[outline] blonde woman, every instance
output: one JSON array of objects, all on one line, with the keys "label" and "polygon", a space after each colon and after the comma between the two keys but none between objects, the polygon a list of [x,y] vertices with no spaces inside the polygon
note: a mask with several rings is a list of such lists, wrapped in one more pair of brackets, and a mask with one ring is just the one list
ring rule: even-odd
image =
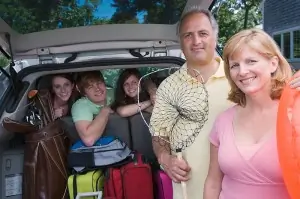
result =
[{"label": "blonde woman", "polygon": [[[215,122],[209,138],[211,143],[210,156],[210,166],[204,189],[204,199],[290,199],[284,184],[277,154],[276,127],[276,122],[278,103],[283,89],[287,82],[291,77],[292,73],[290,65],[282,55],[276,44],[270,36],[262,30],[254,29],[241,31],[232,37],[227,43],[224,49],[223,57],[224,61],[225,73],[231,87],[228,99],[237,104],[219,115]],[[297,80],[296,85],[300,82]]]}]

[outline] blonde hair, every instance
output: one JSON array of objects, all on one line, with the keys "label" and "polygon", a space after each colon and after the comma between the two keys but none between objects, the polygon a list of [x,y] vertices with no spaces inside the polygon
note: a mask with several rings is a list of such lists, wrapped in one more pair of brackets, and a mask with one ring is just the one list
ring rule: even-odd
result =
[{"label": "blonde hair", "polygon": [[292,70],[290,65],[281,53],[279,48],[273,39],[264,31],[259,29],[254,28],[252,29],[242,30],[230,38],[226,44],[224,48],[223,56],[224,62],[224,66],[225,74],[229,82],[231,89],[229,93],[228,100],[229,100],[242,106],[246,106],[246,98],[244,93],[237,87],[233,81],[230,76],[230,71],[229,60],[234,54],[239,52],[246,45],[260,54],[269,59],[273,58],[275,55],[278,59],[278,67],[276,71],[271,75],[271,84],[270,97],[273,99],[280,99],[282,91],[285,86],[287,82],[292,76]]}]

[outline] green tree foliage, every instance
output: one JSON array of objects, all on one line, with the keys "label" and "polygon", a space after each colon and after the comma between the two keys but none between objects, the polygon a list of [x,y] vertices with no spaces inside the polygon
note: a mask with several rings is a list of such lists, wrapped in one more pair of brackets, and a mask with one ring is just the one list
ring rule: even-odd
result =
[{"label": "green tree foliage", "polygon": [[[113,23],[139,23],[139,16],[143,16],[143,23],[166,24],[173,24],[177,22],[184,8],[187,0],[112,0],[111,6],[117,9],[110,19],[98,18],[95,15],[98,7],[101,6],[102,0],[83,0],[84,4],[79,5],[77,0],[0,0],[0,17],[6,21],[15,30],[21,33],[25,33],[62,28]],[[220,27],[219,44],[221,48],[230,37],[237,32],[243,29],[253,27],[261,23],[262,15],[260,12],[260,7],[261,0],[217,0],[212,10],[216,17]]]},{"label": "green tree foliage", "polygon": [[[113,0],[114,3],[112,5],[116,8],[116,12],[111,19],[113,23],[124,23],[131,20],[135,20],[139,13],[144,13],[144,23],[172,24],[177,22],[184,8],[186,1],[184,0],[170,0],[166,1],[158,0]],[[260,11],[260,6],[261,0],[218,0],[215,5],[212,11],[213,11],[218,21],[220,28],[220,37],[219,44],[221,48],[230,37],[237,32],[243,29],[254,27],[257,25],[261,24],[262,19],[262,15]]]},{"label": "green tree foliage", "polygon": [[113,0],[112,6],[116,8],[116,10],[111,19],[112,22],[115,23],[124,23],[127,21],[132,21],[136,19],[136,13],[137,15],[135,4],[134,4],[129,0]]},{"label": "green tree foliage", "polygon": [[[84,0],[83,5],[79,5],[77,0],[0,0],[0,17],[2,18],[17,31],[21,33],[25,33],[61,28],[112,23],[139,23],[138,19],[140,15],[144,16],[144,23],[173,24],[177,22],[185,6],[186,0],[112,0],[112,5],[116,10],[110,19],[96,18],[95,13],[98,6],[101,6],[102,0]],[[262,17],[259,6],[262,0],[218,0],[212,10],[218,21],[220,28],[220,46],[223,46],[230,36],[242,29],[253,27],[261,23]]]},{"label": "green tree foliage", "polygon": [[85,1],[84,5],[79,5],[76,0],[38,0],[40,1],[32,0],[0,0],[0,17],[10,25],[15,30],[20,33],[27,33],[55,29],[59,27],[62,28],[82,26],[92,24],[100,24],[109,23],[109,21],[104,19],[100,19],[94,16],[94,13],[98,5],[102,2],[99,0],[93,0]]},{"label": "green tree foliage", "polygon": [[[261,19],[262,16],[259,11],[259,5],[261,2],[261,0],[241,0],[240,5],[241,3],[241,7],[244,12],[244,22],[243,27],[244,29],[248,28],[249,25],[257,25]],[[251,23],[253,24],[249,24],[249,22]]]},{"label": "green tree foliage", "polygon": [[261,0],[218,0],[212,11],[214,14],[219,24],[220,33],[219,34],[219,44],[222,49],[225,43],[229,38],[240,30],[254,27],[262,23],[262,15],[260,10],[260,6]]},{"label": "green tree foliage", "polygon": [[4,67],[8,66],[9,62],[9,60],[7,60],[4,56],[0,54],[0,67]]},{"label": "green tree foliage", "polygon": [[186,2],[185,0],[170,0],[166,1],[158,0],[113,0],[112,6],[116,8],[116,13],[113,15],[112,20],[113,23],[122,23],[125,21],[131,20],[137,17],[138,14],[140,13],[144,14],[144,23],[170,24],[176,23],[181,14]]}]

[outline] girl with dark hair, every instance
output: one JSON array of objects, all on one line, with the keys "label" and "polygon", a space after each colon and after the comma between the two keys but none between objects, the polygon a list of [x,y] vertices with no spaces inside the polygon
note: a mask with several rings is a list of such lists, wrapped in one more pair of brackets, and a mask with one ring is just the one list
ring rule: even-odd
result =
[{"label": "girl with dark hair", "polygon": [[76,96],[78,96],[75,92],[74,85],[74,81],[71,75],[67,74],[57,74],[52,76],[51,89],[50,88],[52,95],[52,103],[54,111],[54,114],[55,118],[59,118],[68,115],[70,115],[70,110],[72,106],[76,99]]},{"label": "girl with dark hair", "polygon": [[[35,90],[31,90],[28,94],[30,105],[24,119],[26,122],[13,121],[13,125],[10,125],[11,130],[8,128],[9,131],[13,131],[15,129],[23,129],[25,137],[23,180],[23,199],[29,199],[38,198],[42,195],[44,199],[50,199],[55,198],[66,199],[67,180],[68,172],[67,157],[71,140],[69,136],[72,132],[65,128],[64,124],[60,118],[70,114],[71,104],[75,101],[74,82],[71,75],[67,74],[54,74],[46,78],[47,88],[42,88]],[[34,183],[34,189],[32,186]]]},{"label": "girl with dark hair", "polygon": [[[117,84],[115,95],[115,101],[112,105],[112,109],[117,112],[120,116],[124,117],[128,117],[137,114],[140,107],[142,111],[152,112],[153,105],[154,105],[156,89],[157,89],[156,85],[150,80],[146,80],[141,82],[139,90],[140,92],[138,93],[138,83],[141,76],[140,72],[136,69],[125,69],[120,75]],[[139,98],[140,104],[137,103],[138,96],[139,94]]]}]

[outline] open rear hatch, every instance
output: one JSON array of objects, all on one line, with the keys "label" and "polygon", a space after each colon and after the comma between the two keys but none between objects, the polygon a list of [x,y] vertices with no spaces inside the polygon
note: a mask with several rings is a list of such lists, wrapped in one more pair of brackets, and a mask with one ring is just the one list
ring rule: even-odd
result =
[{"label": "open rear hatch", "polygon": [[[137,24],[115,24],[93,25],[49,30],[38,32],[33,32],[22,34],[15,31],[2,19],[0,19],[0,41],[1,51],[4,55],[14,57],[15,60],[25,56],[38,56],[42,54],[56,54],[63,53],[84,52],[98,50],[110,50],[124,48],[129,49],[136,48],[149,47],[150,44],[144,42],[157,41],[165,42],[168,45],[173,45],[177,43],[176,28],[175,30],[176,24],[153,24],[149,23]],[[188,7],[192,5],[198,5],[206,9],[211,9],[216,2],[216,0],[182,0],[184,7],[176,10],[176,12],[182,12]],[[176,21],[181,16],[177,14]],[[101,2],[99,6],[101,7]]]},{"label": "open rear hatch", "polygon": [[[140,59],[147,57],[154,57],[158,56],[163,57],[173,56],[168,53],[170,49],[176,49],[181,50],[176,33],[176,23],[166,24],[153,24],[149,23],[135,24],[117,24],[91,25],[78,27],[62,28],[37,32],[33,32],[22,34],[14,30],[2,19],[0,19],[0,50],[2,54],[11,60],[9,68],[5,70],[0,67],[2,74],[8,77],[11,82],[13,92],[18,95],[24,85],[18,75],[19,71],[14,67],[18,61],[31,60],[30,64],[27,64],[26,68],[41,66],[47,63],[48,69],[58,64],[74,62],[83,62],[92,60],[87,58],[87,53],[95,53],[94,59],[100,59],[107,58],[107,56],[102,56],[109,52],[110,55],[120,53],[118,52],[126,53],[126,57]],[[198,5],[206,9],[211,9],[217,0],[182,0],[182,8],[176,10],[177,14],[175,19],[177,22],[181,14],[186,8],[192,5]],[[60,59],[61,55],[65,55],[64,59]],[[141,51],[147,49],[146,53]],[[123,55],[117,58],[124,58]],[[82,59],[77,59],[80,55]]]}]

